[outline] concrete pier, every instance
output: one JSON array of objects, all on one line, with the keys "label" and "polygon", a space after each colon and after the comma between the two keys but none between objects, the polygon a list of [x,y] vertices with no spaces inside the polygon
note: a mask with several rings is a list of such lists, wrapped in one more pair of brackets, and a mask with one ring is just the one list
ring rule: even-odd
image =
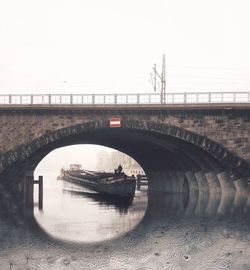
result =
[{"label": "concrete pier", "polygon": [[195,209],[195,212],[197,215],[201,215],[205,214],[206,207],[208,203],[209,197],[209,189],[208,185],[207,180],[203,172],[204,171],[199,171],[194,174],[198,185],[198,189],[199,193],[197,205]]},{"label": "concrete pier", "polygon": [[189,189],[189,200],[188,205],[186,210],[186,214],[189,215],[194,212],[195,208],[196,208],[199,194],[198,189],[198,184],[195,177],[193,172],[191,171],[189,171],[185,173],[186,178],[187,178]]},{"label": "concrete pier", "polygon": [[161,171],[159,172],[155,172],[151,173],[150,171],[147,175],[148,175],[149,183],[149,187],[148,187],[150,191],[164,192],[169,193],[173,193],[173,180],[170,175],[169,172],[165,171]]},{"label": "concrete pier", "polygon": [[230,176],[228,172],[226,171],[224,171],[217,174],[217,177],[220,183],[221,189],[221,198],[220,203],[218,207],[218,214],[222,215],[227,216],[231,214],[231,210],[234,199],[235,193],[236,193],[236,189]]},{"label": "concrete pier", "polygon": [[248,186],[247,179],[243,178],[239,178],[241,179],[234,180],[233,183],[235,187],[236,191],[236,192],[233,203],[233,212],[237,214],[237,212],[245,206],[247,202],[248,196]]},{"label": "concrete pier", "polygon": [[168,174],[170,180],[171,178],[172,188],[172,193],[180,193],[182,188],[181,185],[180,180],[177,175],[175,171],[170,171]]},{"label": "concrete pier", "polygon": [[205,212],[207,216],[215,215],[217,212],[218,207],[220,202],[221,196],[221,187],[218,179],[215,172],[213,171],[210,172],[205,174],[205,176],[207,180],[209,191],[209,195],[208,204]]}]

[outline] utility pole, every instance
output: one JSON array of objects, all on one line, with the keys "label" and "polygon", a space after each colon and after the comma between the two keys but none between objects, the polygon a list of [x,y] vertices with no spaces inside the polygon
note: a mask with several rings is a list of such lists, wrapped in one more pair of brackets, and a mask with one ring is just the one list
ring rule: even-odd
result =
[{"label": "utility pole", "polygon": [[153,75],[151,72],[151,84],[153,84],[153,88],[156,93],[157,89],[157,77],[160,81],[161,94],[160,97],[161,103],[164,104],[166,100],[166,69],[165,54],[163,54],[162,61],[162,71],[160,75],[158,72],[156,66],[156,64],[154,64],[153,69]]},{"label": "utility pole", "polygon": [[162,103],[165,103],[166,101],[166,69],[165,54],[163,54],[162,63],[162,67],[161,82],[161,99]]}]

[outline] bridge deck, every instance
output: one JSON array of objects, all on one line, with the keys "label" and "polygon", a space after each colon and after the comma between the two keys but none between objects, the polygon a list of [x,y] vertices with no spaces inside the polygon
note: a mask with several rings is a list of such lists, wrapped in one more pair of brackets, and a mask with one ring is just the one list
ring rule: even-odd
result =
[{"label": "bridge deck", "polygon": [[197,104],[123,104],[115,104],[117,105],[109,104],[83,104],[79,105],[75,104],[19,104],[8,104],[0,105],[0,110],[56,110],[60,109],[65,110],[139,110],[185,110],[183,109],[194,110],[198,109],[207,110],[219,110],[242,109],[250,109],[250,103],[204,103],[204,104],[201,103]]}]

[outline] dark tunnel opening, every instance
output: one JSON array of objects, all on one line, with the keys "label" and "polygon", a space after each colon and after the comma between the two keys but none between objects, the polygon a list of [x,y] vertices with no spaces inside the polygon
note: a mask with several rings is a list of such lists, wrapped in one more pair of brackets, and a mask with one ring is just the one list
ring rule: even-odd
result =
[{"label": "dark tunnel opening", "polygon": [[[21,194],[24,176],[26,171],[34,171],[41,160],[52,151],[59,148],[71,145],[86,144],[96,144],[118,150],[130,156],[139,163],[147,175],[148,181],[148,204],[144,218],[150,217],[154,216],[156,218],[176,212],[189,215],[230,215],[235,212],[240,211],[247,215],[249,208],[249,201],[247,179],[241,176],[235,177],[231,172],[229,168],[204,149],[199,147],[195,144],[173,136],[161,132],[141,130],[130,128],[115,129],[101,128],[102,129],[86,130],[83,132],[70,134],[46,143],[27,158],[6,170],[2,177],[9,188],[15,191],[17,186],[19,195]],[[175,197],[173,205],[169,201],[172,196]],[[166,211],[172,207],[177,210]]]}]

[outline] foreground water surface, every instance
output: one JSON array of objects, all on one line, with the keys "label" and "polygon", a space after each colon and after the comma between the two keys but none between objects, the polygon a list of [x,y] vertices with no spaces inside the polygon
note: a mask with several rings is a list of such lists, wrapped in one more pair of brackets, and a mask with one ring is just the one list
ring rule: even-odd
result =
[{"label": "foreground water surface", "polygon": [[25,221],[15,218],[15,213],[8,215],[1,213],[0,224],[0,269],[106,269],[123,270],[127,269],[148,270],[155,269],[159,270],[176,269],[208,270],[223,269],[250,269],[250,219],[248,209],[245,205],[238,209],[233,209],[232,197],[224,195],[222,204],[218,213],[218,201],[212,197],[207,206],[199,204],[199,197],[197,200],[184,198],[179,195],[173,195],[157,192],[138,192],[132,201],[119,202],[70,186],[58,182],[52,187],[48,185],[45,190],[44,212],[35,211],[35,218]]}]

